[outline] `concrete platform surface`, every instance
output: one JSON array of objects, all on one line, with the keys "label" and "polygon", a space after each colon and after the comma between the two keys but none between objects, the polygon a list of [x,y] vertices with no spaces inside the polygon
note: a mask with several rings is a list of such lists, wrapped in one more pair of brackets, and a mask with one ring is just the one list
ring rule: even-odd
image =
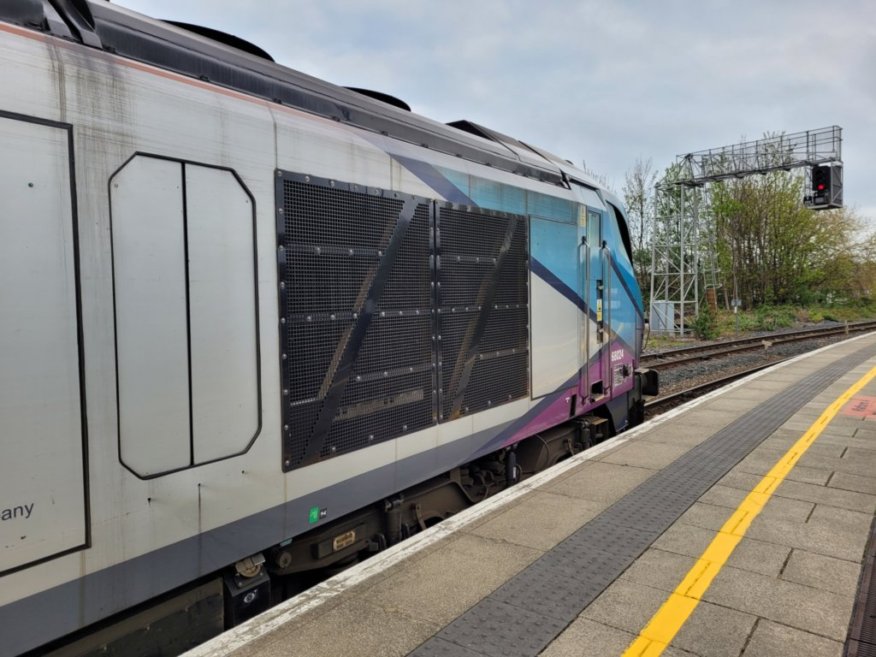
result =
[{"label": "concrete platform surface", "polygon": [[[190,657],[308,656],[503,655],[583,656],[650,655],[717,657],[842,656],[866,543],[876,507],[876,422],[854,413],[854,400],[876,396],[876,381],[865,378],[876,365],[876,335],[868,335],[818,351],[735,384],[649,422],[566,461],[394,547],[188,653]],[[703,494],[684,502],[688,482],[654,488],[655,516],[677,499],[680,511],[644,539],[633,503],[670,471],[696,480],[700,453],[709,464],[732,448],[709,439],[734,440],[733,431],[751,434],[741,420],[764,412],[764,404],[799,397],[788,416],[738,460],[703,485]],[[838,361],[846,365],[815,393],[793,391]],[[584,577],[568,563],[595,563],[604,558],[607,569],[623,564],[602,584],[598,574]],[[730,535],[735,544],[714,560],[715,543]],[[614,530],[618,537],[609,549],[599,542],[603,534]],[[617,559],[627,546],[636,551],[625,563]],[[799,440],[815,431],[818,435],[802,450]],[[728,519],[744,517],[738,529],[728,530]],[[832,409],[834,414],[827,423],[812,429]],[[673,599],[687,615],[672,614]],[[760,505],[754,514],[744,515],[751,504]]]}]

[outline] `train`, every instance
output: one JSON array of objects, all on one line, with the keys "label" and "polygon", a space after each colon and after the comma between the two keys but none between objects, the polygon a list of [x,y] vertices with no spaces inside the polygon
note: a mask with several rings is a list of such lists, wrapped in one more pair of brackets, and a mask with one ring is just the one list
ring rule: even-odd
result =
[{"label": "train", "polygon": [[347,567],[538,471],[643,420],[645,396],[658,392],[655,373],[639,367],[645,323],[623,206],[617,197],[567,160],[469,120],[446,124],[423,117],[386,93],[336,86],[279,65],[255,45],[207,27],[161,21],[98,0],[5,0],[0,6],[0,535],[0,655],[170,655],[241,622],[301,589],[310,577]]}]

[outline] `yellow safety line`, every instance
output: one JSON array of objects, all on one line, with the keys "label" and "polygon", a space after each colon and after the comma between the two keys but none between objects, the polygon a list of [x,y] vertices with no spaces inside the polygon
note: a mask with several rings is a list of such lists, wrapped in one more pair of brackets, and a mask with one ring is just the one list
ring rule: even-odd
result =
[{"label": "yellow safety line", "polygon": [[622,657],[658,657],[668,646],[699,603],[712,581],[724,565],[752,523],[775,491],[801,457],[846,403],[876,376],[876,366],[833,402],[749,493],[722,527],[694,565],[636,638],[624,652]]}]

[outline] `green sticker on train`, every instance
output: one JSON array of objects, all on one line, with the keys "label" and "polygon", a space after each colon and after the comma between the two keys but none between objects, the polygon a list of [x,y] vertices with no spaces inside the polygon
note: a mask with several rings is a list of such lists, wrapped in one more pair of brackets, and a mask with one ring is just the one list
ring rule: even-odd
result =
[{"label": "green sticker on train", "polygon": [[320,510],[318,506],[316,506],[309,509],[309,523],[314,524],[318,522],[320,518]]}]

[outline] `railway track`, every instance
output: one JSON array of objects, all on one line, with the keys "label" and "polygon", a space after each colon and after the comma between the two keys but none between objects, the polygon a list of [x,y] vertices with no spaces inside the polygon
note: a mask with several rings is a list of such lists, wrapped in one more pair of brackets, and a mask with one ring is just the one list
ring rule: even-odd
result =
[{"label": "railway track", "polygon": [[769,348],[775,345],[860,332],[876,329],[876,321],[863,321],[841,325],[744,338],[705,345],[699,345],[669,350],[658,353],[644,355],[641,360],[642,366],[659,370],[693,362],[722,357],[743,352]]},{"label": "railway track", "polygon": [[[645,356],[641,361],[647,367],[668,372],[676,381],[676,385],[670,385],[669,392],[646,402],[645,409],[648,416],[653,417],[689,400],[756,372],[794,357],[801,351],[797,348],[779,346],[806,341],[817,341],[876,329],[876,321],[864,321],[849,324],[761,336],[671,350]],[[704,375],[703,366],[695,363],[715,360],[714,366],[710,363],[708,373]],[[766,354],[763,359],[754,358],[752,352],[762,350]],[[687,379],[695,381],[694,385],[687,385]],[[681,388],[676,387],[680,381],[686,382]]]}]

